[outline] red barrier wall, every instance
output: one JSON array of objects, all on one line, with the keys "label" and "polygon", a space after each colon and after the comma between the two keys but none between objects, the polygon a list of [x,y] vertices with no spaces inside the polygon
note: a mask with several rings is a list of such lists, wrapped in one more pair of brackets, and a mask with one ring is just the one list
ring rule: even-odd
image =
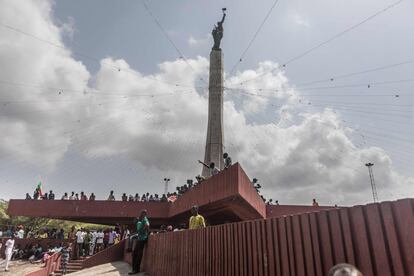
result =
[{"label": "red barrier wall", "polygon": [[60,266],[61,258],[61,254],[59,253],[55,253],[46,261],[45,266],[45,267],[25,274],[25,276],[48,276],[52,274],[54,272],[58,270],[59,270]]},{"label": "red barrier wall", "polygon": [[398,201],[328,210],[318,212],[222,225],[199,230],[192,230],[154,235],[150,237],[144,263],[145,270],[152,276],[178,275],[182,276],[205,275],[235,275],[248,276],[257,275],[316,276],[325,275],[333,265],[344,262],[356,265],[365,276],[385,276],[394,275],[401,276],[414,275],[414,199],[406,199]]},{"label": "red barrier wall", "polygon": [[[45,248],[49,248],[53,247],[58,246],[62,243],[69,242],[73,242],[72,240],[64,239],[65,240],[51,239],[26,239],[28,238],[21,239],[17,239],[16,237],[15,242],[15,248],[20,245],[20,248],[25,248],[30,245],[34,245],[38,243],[45,249]],[[3,245],[0,254],[3,259],[4,258],[5,244],[8,238],[2,238],[0,241]]]},{"label": "red barrier wall", "polygon": [[122,240],[122,241],[99,252],[83,261],[83,268],[87,268],[107,263],[117,261],[123,260],[126,240]]},{"label": "red barrier wall", "polygon": [[315,212],[319,211],[333,209],[337,207],[329,206],[318,206],[318,207],[302,205],[266,205],[266,218],[277,217],[279,217],[287,215],[292,215],[305,213],[310,212]]}]

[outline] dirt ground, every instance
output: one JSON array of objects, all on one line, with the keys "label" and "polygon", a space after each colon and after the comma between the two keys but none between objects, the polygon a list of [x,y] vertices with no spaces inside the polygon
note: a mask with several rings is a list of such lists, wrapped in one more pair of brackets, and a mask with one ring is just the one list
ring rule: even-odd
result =
[{"label": "dirt ground", "polygon": [[31,264],[27,261],[23,261],[17,260],[19,261],[12,261],[9,265],[9,272],[5,272],[4,270],[4,266],[0,266],[0,274],[1,276],[6,275],[10,276],[19,275],[19,276],[24,275],[24,274],[38,269],[42,266],[39,264]]},{"label": "dirt ground", "polygon": [[[128,272],[132,270],[129,264],[125,262],[112,262],[114,263],[109,263],[82,270],[78,272],[69,274],[67,275],[74,276],[93,276],[97,275],[114,276],[121,276],[128,275]],[[139,276],[149,276],[148,274],[144,273],[140,273],[135,275]]]}]

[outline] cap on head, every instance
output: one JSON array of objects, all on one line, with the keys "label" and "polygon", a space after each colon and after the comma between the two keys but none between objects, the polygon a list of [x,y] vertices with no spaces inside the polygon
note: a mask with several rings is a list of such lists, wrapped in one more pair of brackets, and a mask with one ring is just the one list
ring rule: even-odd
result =
[{"label": "cap on head", "polygon": [[227,152],[226,154],[225,152],[223,155],[223,158],[227,158],[228,156]]},{"label": "cap on head", "polygon": [[352,265],[345,263],[340,263],[342,264],[338,264],[331,268],[328,273],[328,276],[363,276],[361,272],[355,267]]}]

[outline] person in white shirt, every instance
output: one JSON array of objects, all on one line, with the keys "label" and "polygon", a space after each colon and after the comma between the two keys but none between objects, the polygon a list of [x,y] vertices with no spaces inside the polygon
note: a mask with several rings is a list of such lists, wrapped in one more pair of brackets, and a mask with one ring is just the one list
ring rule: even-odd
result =
[{"label": "person in white shirt", "polygon": [[86,233],[82,230],[84,229],[80,229],[76,232],[77,246],[77,252],[76,250],[77,255],[76,257],[78,258],[82,256],[83,256],[83,248],[84,238]]},{"label": "person in white shirt", "polygon": [[11,259],[13,253],[13,249],[15,241],[13,236],[12,236],[6,241],[5,246],[5,260],[3,260],[0,264],[1,266],[4,262],[5,264],[5,271],[9,271],[8,266],[9,268],[9,263]]},{"label": "person in white shirt", "polygon": [[115,231],[111,229],[111,232],[109,234],[108,246],[110,246],[114,244],[115,243],[116,233]]},{"label": "person in white shirt", "polygon": [[91,235],[92,235],[91,240],[90,246],[89,255],[94,255],[95,253],[96,244],[97,238],[98,234],[97,236],[97,232],[98,231],[94,230]]},{"label": "person in white shirt", "polygon": [[103,248],[103,244],[104,234],[102,230],[99,230],[96,235],[96,253],[102,250]]},{"label": "person in white shirt", "polygon": [[21,229],[17,231],[17,238],[22,239],[24,238],[24,233],[25,233],[23,229],[24,228],[19,228]]},{"label": "person in white shirt", "polygon": [[70,197],[69,195],[69,200],[75,200],[75,196],[73,190]]}]

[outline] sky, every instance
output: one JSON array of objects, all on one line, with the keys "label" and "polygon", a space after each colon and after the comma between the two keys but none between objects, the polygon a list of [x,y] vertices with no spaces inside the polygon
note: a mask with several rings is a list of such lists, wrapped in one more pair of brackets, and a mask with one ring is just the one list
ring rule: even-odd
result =
[{"label": "sky", "polygon": [[65,192],[94,192],[98,199],[105,199],[112,189],[116,196],[146,192],[162,194],[164,187],[163,178],[171,178],[170,191],[202,172],[197,159],[203,159],[207,122],[209,53],[213,43],[211,33],[214,24],[221,19],[221,8],[228,8],[221,46],[224,56],[225,81],[224,102],[224,147],[234,161],[239,162],[250,178],[258,178],[264,197],[279,200],[280,204],[310,204],[314,197],[323,205],[352,205],[372,202],[371,184],[365,163],[372,162],[379,200],[384,201],[414,196],[414,176],[411,159],[414,153],[413,139],[414,25],[412,1],[366,0],[264,1],[98,1],[0,0],[0,182],[2,186],[0,199],[23,198],[27,191],[31,194],[40,180],[45,190],[53,190],[58,198]]}]

